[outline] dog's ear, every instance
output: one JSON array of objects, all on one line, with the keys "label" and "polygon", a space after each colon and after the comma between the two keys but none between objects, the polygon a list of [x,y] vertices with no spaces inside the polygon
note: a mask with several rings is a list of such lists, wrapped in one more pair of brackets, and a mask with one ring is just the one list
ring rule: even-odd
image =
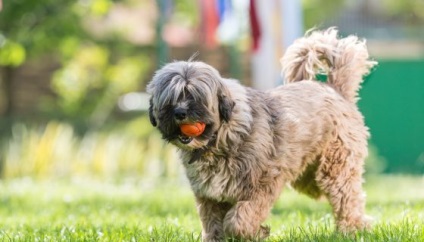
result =
[{"label": "dog's ear", "polygon": [[235,102],[231,100],[232,99],[224,94],[220,94],[219,96],[218,94],[219,108],[219,112],[221,120],[228,122],[231,118],[233,109],[235,105]]},{"label": "dog's ear", "polygon": [[157,126],[157,122],[153,114],[153,106],[152,99],[150,99],[149,104],[150,104],[149,109],[149,117],[151,124],[155,127]]}]

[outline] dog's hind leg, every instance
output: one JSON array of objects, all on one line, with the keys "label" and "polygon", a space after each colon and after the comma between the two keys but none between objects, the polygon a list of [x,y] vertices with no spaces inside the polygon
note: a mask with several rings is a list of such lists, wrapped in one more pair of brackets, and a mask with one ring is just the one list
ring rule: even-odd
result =
[{"label": "dog's hind leg", "polygon": [[361,152],[365,149],[354,150],[345,148],[342,140],[339,138],[330,145],[321,157],[321,163],[317,171],[317,181],[318,185],[326,196],[332,206],[334,215],[336,220],[337,229],[341,232],[348,233],[369,228],[370,224],[370,219],[365,214],[365,194],[362,189],[362,185],[363,161],[367,151]]},{"label": "dog's hind leg", "polygon": [[225,240],[225,236],[223,226],[223,221],[225,215],[232,206],[231,204],[223,202],[217,202],[209,199],[196,197],[197,206],[199,215],[202,223],[202,242],[219,242]]}]

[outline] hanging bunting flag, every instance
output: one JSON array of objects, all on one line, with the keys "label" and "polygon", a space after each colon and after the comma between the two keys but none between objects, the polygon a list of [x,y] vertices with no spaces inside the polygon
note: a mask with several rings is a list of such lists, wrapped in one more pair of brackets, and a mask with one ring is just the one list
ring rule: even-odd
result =
[{"label": "hanging bunting flag", "polygon": [[214,48],[217,44],[216,36],[216,32],[219,22],[218,6],[217,5],[216,0],[202,0],[201,2],[202,24],[202,34],[203,40],[207,48]]},{"label": "hanging bunting flag", "polygon": [[222,23],[226,17],[226,15],[230,14],[232,10],[232,5],[231,0],[216,0],[217,4],[217,8],[219,16],[220,23]]},{"label": "hanging bunting flag", "polygon": [[252,44],[252,48],[255,52],[259,47],[260,43],[259,42],[261,34],[260,25],[257,10],[255,0],[250,0],[250,6],[249,11],[251,28]]},{"label": "hanging bunting flag", "polygon": [[241,25],[240,21],[237,17],[235,12],[233,8],[231,0],[218,0],[218,6],[220,19],[220,23],[217,30],[217,37],[221,44],[233,44],[239,39],[242,34],[241,29]]}]

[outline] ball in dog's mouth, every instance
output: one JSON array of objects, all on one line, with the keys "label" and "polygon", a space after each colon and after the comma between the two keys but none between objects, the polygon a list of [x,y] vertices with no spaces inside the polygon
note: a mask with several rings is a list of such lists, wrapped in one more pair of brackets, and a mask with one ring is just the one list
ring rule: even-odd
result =
[{"label": "ball in dog's mouth", "polygon": [[180,130],[183,135],[191,137],[196,137],[202,134],[205,129],[206,124],[202,122],[195,122],[193,123],[184,123],[180,125]]},{"label": "ball in dog's mouth", "polygon": [[181,134],[179,135],[179,139],[182,144],[186,144],[190,143],[193,139],[193,137],[196,137],[202,134],[205,129],[206,124],[202,122],[195,122],[193,123],[186,123],[180,124],[180,128]]}]

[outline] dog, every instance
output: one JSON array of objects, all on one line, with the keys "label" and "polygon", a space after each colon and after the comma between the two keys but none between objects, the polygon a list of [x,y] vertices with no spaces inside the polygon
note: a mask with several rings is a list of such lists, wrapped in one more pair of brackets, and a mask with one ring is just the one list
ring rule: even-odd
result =
[{"label": "dog", "polygon": [[[326,197],[332,207],[337,229],[345,234],[369,228],[371,219],[365,214],[365,195],[362,188],[363,165],[367,152],[368,129],[356,104],[358,97],[357,92],[364,77],[377,62],[370,60],[365,42],[354,36],[339,39],[337,28],[331,28],[326,30],[309,32],[290,46],[281,60],[285,84],[268,91],[261,91],[242,86],[235,80],[223,78],[216,69],[200,61],[179,61],[167,64],[156,72],[146,89],[151,95],[149,113],[151,123],[158,128],[164,139],[178,147],[189,182],[194,193],[202,228],[202,241],[222,241],[229,237],[240,239],[260,240],[270,235],[270,228],[262,225],[286,184],[313,198]],[[202,121],[206,125],[202,135],[191,137],[181,134],[180,125]],[[321,73],[327,74],[327,82],[316,81],[316,76]]]}]

